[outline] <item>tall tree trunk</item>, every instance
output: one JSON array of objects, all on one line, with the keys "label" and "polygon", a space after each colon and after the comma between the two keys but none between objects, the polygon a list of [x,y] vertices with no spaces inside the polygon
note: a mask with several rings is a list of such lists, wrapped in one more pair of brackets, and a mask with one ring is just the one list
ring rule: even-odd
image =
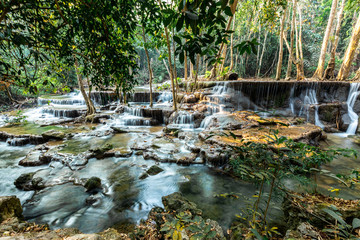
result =
[{"label": "tall tree trunk", "polygon": [[338,3],[338,1],[337,0],[333,0],[331,9],[327,25],[322,44],[321,51],[317,68],[313,76],[315,78],[321,79],[323,75],[326,54],[332,26],[336,15],[336,11]]},{"label": "tall tree trunk", "polygon": [[284,33],[284,29],[286,18],[287,12],[287,8],[285,8],[284,11],[283,16],[281,20],[280,34],[279,39],[279,43],[280,47],[278,60],[276,76],[276,80],[280,80],[281,76],[282,63],[283,59],[283,55],[284,41],[283,37]]},{"label": "tall tree trunk", "polygon": [[184,53],[184,78],[186,82],[188,79],[188,67],[187,56],[185,52]]},{"label": "tall tree trunk", "polygon": [[190,59],[190,79],[193,80],[194,78],[194,66],[192,62],[191,61]]},{"label": "tall tree trunk", "polygon": [[268,32],[267,30],[265,34],[264,41],[262,51],[259,61],[259,64],[258,68],[257,77],[260,77],[260,74],[262,63],[263,58],[266,46],[267,36],[268,36]]},{"label": "tall tree trunk", "polygon": [[295,25],[295,21],[296,15],[294,15],[294,10],[295,6],[293,4],[293,12],[291,21],[291,25],[290,42],[289,57],[288,61],[288,65],[286,74],[286,78],[287,80],[291,79],[292,68],[293,60],[292,60],[294,53],[294,47]]},{"label": "tall tree trunk", "polygon": [[227,45],[226,43],[223,49],[223,52],[221,58],[222,56],[222,61],[219,71],[220,74],[223,73],[225,64],[225,62],[227,54]]},{"label": "tall tree trunk", "polygon": [[[165,67],[170,78],[170,71],[165,59],[163,58],[162,60]],[[156,52],[157,51],[159,55],[161,55],[160,51],[156,48]]]},{"label": "tall tree trunk", "polygon": [[[233,71],[234,65],[234,54],[233,47],[234,43],[233,45],[234,41],[233,39],[234,37],[234,33],[231,34],[230,49],[230,61],[229,72]],[[234,15],[233,26],[232,28],[234,32],[235,30],[235,17]]]},{"label": "tall tree trunk", "polygon": [[[175,47],[175,43],[174,39],[172,39],[173,56],[173,59],[174,63],[173,61],[174,71],[173,69],[174,78],[176,89],[176,93],[178,93],[179,89],[177,78],[177,71],[176,62]],[[172,32],[173,37],[174,37],[174,28]]]},{"label": "tall tree trunk", "polygon": [[[177,110],[177,95],[175,89],[174,77],[172,63],[172,57],[169,35],[168,28],[166,27],[164,27],[165,31],[165,35],[167,44],[168,56],[168,61],[170,72],[170,76],[171,84],[173,99],[173,108],[176,112]],[[162,9],[161,0],[158,0],[158,1],[160,8],[161,9]]]},{"label": "tall tree trunk", "polygon": [[350,70],[352,62],[354,58],[355,52],[358,46],[360,38],[360,14],[353,30],[351,39],[345,54],[343,62],[339,72],[337,80],[342,81],[346,80],[350,74]]},{"label": "tall tree trunk", "polygon": [[296,21],[297,4],[297,0],[293,0],[294,8],[293,17],[295,21],[295,27],[296,49],[295,48],[296,56],[296,62],[297,76],[297,80],[304,80],[303,67],[301,63],[301,52],[300,48],[302,47],[301,40],[301,25],[300,23],[299,30],[298,32]]},{"label": "tall tree trunk", "polygon": [[[226,28],[226,31],[229,31],[230,27],[234,17],[236,11],[237,3],[238,5],[238,0],[234,0],[234,2],[230,5],[233,16],[230,17]],[[216,64],[215,62],[211,71],[210,79],[213,78],[215,78],[217,74],[217,63],[218,65],[217,61]],[[216,58],[219,59],[223,50],[225,44],[223,43],[222,43],[219,50]]]},{"label": "tall tree trunk", "polygon": [[196,66],[194,67],[196,67],[195,76],[194,83],[192,91],[194,92],[196,90],[197,86],[198,73],[199,69],[200,56],[201,55],[197,54],[196,62]]},{"label": "tall tree trunk", "polygon": [[336,52],[340,37],[340,33],[342,20],[343,19],[344,11],[346,0],[342,0],[340,8],[338,15],[337,24],[335,32],[335,38],[331,51],[330,59],[328,63],[327,69],[325,71],[323,79],[334,79],[335,77],[334,73],[335,69],[335,60]]},{"label": "tall tree trunk", "polygon": [[77,78],[78,84],[81,92],[83,96],[87,107],[87,111],[86,115],[92,115],[96,113],[96,108],[95,108],[93,103],[89,96],[87,94],[85,90],[82,77],[80,72],[79,71],[79,66],[78,61],[76,56],[74,54],[75,63],[75,67]]},{"label": "tall tree trunk", "polygon": [[149,79],[150,97],[150,108],[154,107],[153,106],[153,99],[152,88],[153,72],[151,66],[151,62],[148,51],[147,46],[146,47],[147,43],[146,36],[144,26],[142,26],[142,35],[144,43],[144,48],[147,60],[148,69],[149,73]]},{"label": "tall tree trunk", "polygon": [[305,78],[304,69],[304,59],[303,52],[302,35],[302,29],[303,25],[302,14],[302,10],[299,6],[298,8],[299,20],[299,38],[298,40],[299,44],[300,62],[299,62],[300,64],[301,74],[303,78]]},{"label": "tall tree trunk", "polygon": [[360,67],[357,71],[355,76],[353,80],[355,81],[359,81],[360,79]]}]

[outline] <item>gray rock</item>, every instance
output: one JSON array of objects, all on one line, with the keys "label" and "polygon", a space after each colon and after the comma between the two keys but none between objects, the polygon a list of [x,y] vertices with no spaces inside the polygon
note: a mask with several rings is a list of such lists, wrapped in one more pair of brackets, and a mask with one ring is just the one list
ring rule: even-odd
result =
[{"label": "gray rock", "polygon": [[152,175],[150,176],[155,175],[156,175],[165,170],[163,170],[163,169],[156,165],[151,166],[147,171],[147,174]]},{"label": "gray rock", "polygon": [[162,197],[162,201],[166,211],[173,211],[177,213],[177,214],[182,212],[189,211],[194,215],[202,215],[202,210],[198,209],[195,203],[191,202],[184,197],[183,197],[181,193],[177,192],[167,196]]},{"label": "gray rock", "polygon": [[101,188],[101,179],[97,177],[90,177],[92,178],[88,179],[84,186],[85,187],[87,192],[98,192]]}]

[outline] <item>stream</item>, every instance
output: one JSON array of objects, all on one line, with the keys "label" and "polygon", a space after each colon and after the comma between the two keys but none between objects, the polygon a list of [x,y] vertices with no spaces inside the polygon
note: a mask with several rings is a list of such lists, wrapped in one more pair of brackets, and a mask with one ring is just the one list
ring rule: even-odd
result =
[{"label": "stream", "polygon": [[[21,201],[26,220],[42,223],[48,223],[52,229],[73,227],[85,233],[101,232],[108,227],[139,223],[141,219],[146,219],[149,212],[154,206],[162,206],[161,197],[180,191],[185,197],[194,202],[203,210],[204,217],[216,220],[226,230],[236,218],[234,214],[241,214],[249,205],[256,189],[254,185],[224,175],[205,164],[195,164],[187,166],[144,159],[143,155],[139,155],[135,152],[125,157],[110,157],[99,160],[91,158],[86,165],[75,170],[59,162],[51,162],[50,164],[36,167],[27,167],[19,166],[18,162],[34,149],[35,145],[15,146],[10,142],[0,142],[0,196],[16,195]],[[146,117],[142,109],[146,107],[147,103],[132,102],[121,114],[114,114],[114,110],[103,110],[102,113],[110,114],[111,118],[99,124],[86,124],[81,126],[63,125],[47,125],[79,116],[87,109],[79,92],[75,92],[64,96],[46,96],[39,98],[38,107],[24,111],[28,122],[24,126],[2,127],[1,131],[11,132],[15,134],[39,134],[52,129],[74,134],[72,138],[50,144],[62,146],[58,153],[77,155],[95,147],[111,144],[115,148],[130,152],[131,146],[152,143],[151,147],[158,148],[159,155],[163,157],[170,156],[180,157],[192,154],[186,146],[196,144],[191,137],[206,128],[213,116],[226,113],[229,108],[228,94],[235,94],[227,90],[227,85],[216,85],[210,94],[209,101],[205,103],[212,114],[204,118],[199,126],[195,126],[193,114],[186,111],[180,112],[170,125],[174,128],[181,128],[185,133],[185,138],[172,140],[162,139],[164,124],[153,124],[153,119]],[[18,190],[13,183],[22,174],[36,171],[36,176],[44,178],[49,186],[39,192]],[[297,112],[294,107],[295,99],[291,101],[286,111],[295,115],[303,114],[309,119],[309,104],[318,105],[315,93],[309,89],[300,96],[305,104]],[[333,146],[360,150],[359,145],[355,144],[348,134],[329,134],[324,146],[328,147]],[[358,167],[358,159],[338,159],[323,168],[338,173],[344,173]],[[79,182],[95,176],[101,178],[103,191],[95,194],[89,194]],[[159,101],[154,108],[170,108],[172,99],[170,93],[163,93],[158,97]],[[321,177],[317,185],[326,193],[330,186],[339,187],[337,183],[327,177]],[[153,165],[161,167],[164,171],[156,175],[140,180],[140,176]],[[238,110],[248,108],[259,111],[259,107],[244,97],[242,102],[238,102]],[[352,199],[360,197],[358,189],[340,191],[341,196]],[[232,193],[238,194],[241,198],[234,200],[215,197],[215,194]],[[102,134],[114,127],[126,128],[126,133],[106,135]],[[315,107],[316,124],[323,128],[318,116],[318,108]],[[273,206],[272,215],[281,217],[282,213]],[[0,126],[5,125],[5,119],[10,118],[0,114]],[[353,107],[356,100],[349,98]],[[354,116],[352,122],[359,120]],[[358,91],[357,85],[352,91]],[[354,124],[349,127],[354,129]]]}]

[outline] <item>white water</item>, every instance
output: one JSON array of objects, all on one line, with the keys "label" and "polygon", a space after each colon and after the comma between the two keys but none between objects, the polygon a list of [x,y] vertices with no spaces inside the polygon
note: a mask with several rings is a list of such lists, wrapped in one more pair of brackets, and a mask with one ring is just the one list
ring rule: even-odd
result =
[{"label": "white water", "polygon": [[356,133],[358,126],[358,115],[354,112],[353,108],[360,93],[359,89],[360,85],[360,83],[351,83],[350,91],[348,97],[347,102],[348,110],[348,114],[351,120],[351,122],[346,132],[347,135],[353,135]]}]

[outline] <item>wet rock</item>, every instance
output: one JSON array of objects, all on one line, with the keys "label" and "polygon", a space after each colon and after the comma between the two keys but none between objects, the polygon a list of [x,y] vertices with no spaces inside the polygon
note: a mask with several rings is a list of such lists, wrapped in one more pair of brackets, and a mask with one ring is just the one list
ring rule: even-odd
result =
[{"label": "wet rock", "polygon": [[24,159],[20,160],[19,165],[28,167],[45,165],[49,163],[50,163],[51,159],[47,157],[44,157],[44,151],[37,150],[37,151],[30,152]]},{"label": "wet rock", "polygon": [[129,129],[128,128],[118,127],[112,126],[111,129],[112,129],[117,133],[129,133]]},{"label": "wet rock", "polygon": [[15,217],[16,218],[21,219],[23,218],[22,213],[22,207],[19,199],[15,196],[3,196],[5,197],[0,197],[0,223],[7,219]]},{"label": "wet rock", "polygon": [[32,144],[36,145],[45,143],[48,141],[42,137],[43,136],[27,134],[21,135],[16,135],[10,134],[6,132],[2,131],[0,131],[0,141],[6,141],[9,145],[16,146],[23,146],[28,144]]},{"label": "wet rock", "polygon": [[157,123],[161,124],[165,123],[164,122],[163,110],[162,109],[150,108],[144,108],[143,111],[143,116],[146,118],[151,118],[155,120],[156,120]]},{"label": "wet rock", "polygon": [[184,96],[182,100],[183,100],[183,103],[194,103],[198,102],[199,98],[198,100],[194,94],[188,94],[184,95]]},{"label": "wet rock", "polygon": [[101,179],[97,177],[90,177],[92,178],[88,179],[84,186],[85,187],[87,192],[98,192],[101,188]]},{"label": "wet rock", "polygon": [[97,123],[101,123],[102,120],[106,120],[111,118],[112,117],[108,114],[93,114],[95,115],[86,116],[86,122]]},{"label": "wet rock", "polygon": [[103,146],[90,149],[89,151],[92,153],[91,158],[94,157],[99,158],[97,159],[101,159],[104,158],[104,154],[110,150],[113,149],[113,145],[106,143],[108,144],[103,145]]},{"label": "wet rock", "polygon": [[152,175],[150,176],[156,175],[165,170],[163,170],[163,169],[156,165],[151,166],[147,171],[147,174]]},{"label": "wet rock", "polygon": [[123,105],[119,105],[115,110],[114,112],[117,114],[120,114],[125,112],[125,107],[127,107]]},{"label": "wet rock", "polygon": [[24,174],[23,174],[15,180],[14,184],[18,189],[26,191],[41,190],[45,188],[44,180],[41,178],[40,177],[34,178],[35,173],[26,173]]},{"label": "wet rock", "polygon": [[49,130],[49,131],[43,133],[42,136],[45,138],[43,139],[50,140],[64,140],[62,139],[66,138],[66,134],[60,131],[53,130]]},{"label": "wet rock", "polygon": [[97,194],[91,195],[87,198],[86,199],[85,201],[87,205],[98,205],[95,203],[99,203],[101,200],[101,196],[98,192]]},{"label": "wet rock", "polygon": [[139,178],[140,180],[147,179],[145,178],[149,177],[149,173],[148,175],[145,171],[145,173],[141,174]]},{"label": "wet rock", "polygon": [[195,203],[191,202],[184,197],[183,197],[181,193],[177,192],[167,196],[162,197],[162,202],[164,206],[166,211],[170,211],[170,212],[174,211],[177,214],[182,212],[189,211],[194,215],[202,215],[202,210],[198,209]]}]

